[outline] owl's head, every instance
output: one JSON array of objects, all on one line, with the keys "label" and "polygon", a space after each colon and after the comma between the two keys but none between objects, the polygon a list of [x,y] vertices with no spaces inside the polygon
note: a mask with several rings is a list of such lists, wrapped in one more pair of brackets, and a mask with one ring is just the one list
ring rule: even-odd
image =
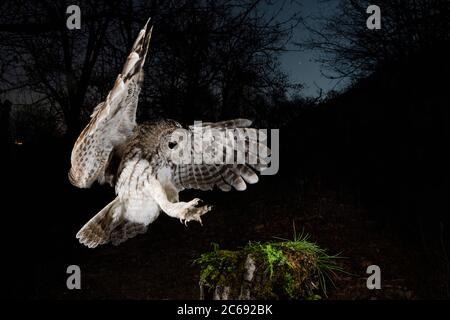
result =
[{"label": "owl's head", "polygon": [[162,157],[171,162],[179,164],[182,159],[180,159],[186,155],[188,150],[190,150],[189,139],[190,138],[189,131],[181,127],[181,125],[174,121],[170,120],[165,127],[161,132],[159,139],[159,145],[158,152]]}]

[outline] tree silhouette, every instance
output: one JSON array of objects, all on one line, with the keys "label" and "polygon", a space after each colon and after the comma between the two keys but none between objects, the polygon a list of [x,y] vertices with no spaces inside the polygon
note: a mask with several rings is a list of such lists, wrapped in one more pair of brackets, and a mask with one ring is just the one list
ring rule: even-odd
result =
[{"label": "tree silhouette", "polygon": [[277,55],[283,51],[293,29],[300,21],[298,11],[283,20],[279,15],[284,5],[277,5],[278,11],[271,13],[263,9],[271,2],[260,0],[186,0],[174,2],[162,1],[96,1],[84,0],[79,3],[82,19],[81,30],[69,30],[66,26],[66,9],[71,3],[63,0],[53,1],[46,0],[35,2],[20,0],[16,1],[1,1],[0,39],[2,43],[0,54],[3,58],[0,92],[17,104],[28,105],[54,115],[55,120],[63,123],[62,129],[71,140],[75,138],[95,105],[104,98],[121,67],[136,34],[148,18],[152,17],[155,30],[151,48],[151,55],[146,67],[146,81],[142,96],[142,113],[144,117],[154,117],[162,114],[182,120],[191,121],[195,119],[257,114],[258,104],[276,94],[283,95],[290,85],[286,75],[280,71]]},{"label": "tree silhouette", "polygon": [[314,23],[305,24],[312,35],[306,44],[298,44],[304,48],[321,50],[321,54],[317,60],[334,73],[328,76],[339,78],[349,77],[353,79],[357,79],[385,66],[400,63],[408,63],[420,53],[427,51],[441,51],[444,44],[448,47],[450,32],[450,25],[448,21],[450,3],[446,0],[416,0],[412,1],[390,0],[380,0],[376,3],[381,9],[381,30],[369,30],[366,25],[366,21],[369,15],[366,11],[369,5],[374,4],[370,1],[339,0],[336,12],[330,17],[314,17]]}]

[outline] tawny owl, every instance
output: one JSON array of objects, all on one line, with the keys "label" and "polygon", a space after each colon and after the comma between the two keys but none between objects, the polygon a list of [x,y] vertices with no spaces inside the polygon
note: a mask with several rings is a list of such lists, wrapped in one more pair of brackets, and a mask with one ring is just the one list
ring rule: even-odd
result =
[{"label": "tawny owl", "polygon": [[[188,139],[193,137],[197,129],[203,132],[213,129],[220,132],[232,129],[244,131],[250,130],[251,121],[242,119],[213,123],[205,123],[184,129],[176,121],[168,120],[136,125],[136,112],[138,97],[143,80],[143,68],[153,30],[147,25],[141,30],[134,44],[121,73],[104,101],[95,108],[90,122],[79,136],[72,150],[69,178],[72,184],[81,188],[89,188],[95,180],[101,183],[108,183],[115,187],[117,197],[82,227],[76,236],[81,243],[91,248],[110,242],[115,245],[146,231],[148,226],[157,218],[161,210],[170,216],[179,219],[183,222],[194,221],[201,222],[201,217],[212,208],[206,205],[199,206],[201,200],[197,198],[187,202],[180,202],[178,196],[180,191],[187,188],[210,190],[216,187],[227,192],[233,187],[238,190],[245,190],[246,183],[257,183],[258,177],[253,170],[260,171],[268,165],[266,159],[245,149],[245,157],[255,156],[256,160],[249,166],[248,161],[243,163],[205,163],[193,160],[200,153],[209,153],[208,148],[203,148],[199,152],[195,142],[187,144]],[[227,143],[223,136],[211,140],[217,146],[226,148]],[[181,155],[193,155],[191,160],[181,162],[174,159],[174,154]],[[262,145],[257,139],[247,137],[244,146]],[[182,137],[174,138],[174,132],[181,133]]]}]

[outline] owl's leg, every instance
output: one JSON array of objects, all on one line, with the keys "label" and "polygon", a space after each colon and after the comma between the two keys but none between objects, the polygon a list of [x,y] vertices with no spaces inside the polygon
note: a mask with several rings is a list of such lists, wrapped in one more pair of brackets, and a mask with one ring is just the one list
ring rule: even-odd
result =
[{"label": "owl's leg", "polygon": [[179,198],[178,191],[172,184],[163,184],[163,187],[167,196],[168,200],[173,203],[179,202]]},{"label": "owl's leg", "polygon": [[149,177],[149,190],[152,197],[164,212],[170,216],[176,218],[180,219],[180,221],[186,223],[190,221],[197,221],[202,224],[201,217],[202,215],[211,210],[212,206],[203,206],[197,207],[201,200],[196,198],[188,202],[177,202],[173,203],[169,200],[168,195],[166,191],[162,185],[154,176]]}]

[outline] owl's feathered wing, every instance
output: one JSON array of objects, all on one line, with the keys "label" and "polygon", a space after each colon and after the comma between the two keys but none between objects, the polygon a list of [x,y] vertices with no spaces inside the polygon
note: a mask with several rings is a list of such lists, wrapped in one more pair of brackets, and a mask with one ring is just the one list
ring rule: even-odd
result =
[{"label": "owl's feathered wing", "polygon": [[[211,190],[216,187],[223,191],[229,191],[233,188],[239,191],[246,190],[246,183],[253,184],[259,181],[256,172],[264,170],[267,166],[269,162],[270,150],[265,144],[261,143],[261,136],[258,135],[256,129],[250,128],[252,121],[244,118],[213,123],[202,123],[201,126],[190,126],[187,132],[191,141],[196,141],[194,137],[195,130],[199,130],[202,135],[206,136],[209,131],[213,130],[222,134],[213,134],[214,139],[204,142],[201,148],[193,143],[190,145],[191,163],[183,163],[172,166],[172,177],[175,187],[180,191],[184,189],[190,189]],[[223,163],[209,164],[205,163],[195,164],[195,157],[213,156],[212,152],[219,149],[223,150]],[[241,143],[233,143],[234,140],[227,136],[227,132],[232,133],[241,138]],[[226,158],[230,156],[234,157],[234,163],[227,164]],[[241,161],[236,161],[239,159],[238,152],[242,156]]]},{"label": "owl's feathered wing", "polygon": [[[125,163],[116,185],[117,198],[87,223],[77,234],[80,242],[91,248],[110,242],[115,245],[146,231],[149,224],[157,218],[160,207],[157,198],[166,197],[173,203],[178,202],[178,192],[184,189],[192,189],[211,190],[215,187],[227,192],[233,188],[240,191],[246,190],[246,183],[254,184],[258,181],[257,172],[267,167],[270,150],[258,139],[262,137],[249,133],[256,129],[249,128],[251,121],[244,119],[237,119],[215,123],[205,123],[200,127],[192,127],[188,129],[183,129],[194,143],[187,145],[192,157],[190,162],[176,164],[175,162],[167,166],[161,163],[158,172],[143,154],[144,150],[134,147],[125,159]],[[196,156],[212,156],[212,152],[221,148],[228,157],[227,147],[233,151],[233,156],[237,159],[236,154],[241,150],[243,157],[242,163],[230,163],[212,164],[204,163],[196,164],[194,160]],[[213,129],[225,134],[216,136],[212,141],[202,141],[202,149],[199,150],[194,137],[195,130],[199,130],[204,134]],[[243,144],[230,146],[230,142],[225,133],[229,129],[243,137]],[[161,191],[157,191],[157,185],[152,184],[157,180],[161,187]],[[159,176],[159,170],[165,171],[164,178]],[[210,208],[203,212],[209,212]]]},{"label": "owl's feathered wing", "polygon": [[111,91],[107,95],[106,99],[97,106],[94,110],[89,123],[79,136],[73,148],[71,158],[71,168],[69,172],[69,179],[73,185],[82,188],[89,188],[96,179],[103,183],[105,179],[105,172],[112,157],[114,149],[124,143],[131,135],[136,125],[136,110],[143,77],[143,69],[153,29],[147,24],[140,32],[125,63],[122,71],[118,76]]},{"label": "owl's feathered wing", "polygon": [[[110,242],[117,244],[146,231],[148,225],[156,219],[161,209],[175,217],[187,219],[184,211],[176,211],[189,203],[178,202],[178,192],[187,188],[207,190],[217,187],[224,191],[229,191],[233,187],[238,190],[245,190],[247,183],[255,183],[259,180],[255,172],[264,169],[268,163],[265,157],[270,151],[258,141],[257,137],[249,134],[251,121],[243,119],[213,123],[206,123],[186,129],[187,134],[192,137],[198,129],[204,133],[213,130],[224,132],[228,129],[232,129],[246,137],[243,145],[231,146],[234,154],[239,151],[245,156],[245,161],[231,164],[183,163],[164,168],[170,172],[165,182],[159,180],[158,174],[146,158],[140,154],[143,150],[139,149],[133,151],[129,158],[119,160],[124,163],[116,184],[116,198],[81,228],[77,235],[80,242],[91,248]],[[147,53],[152,30],[147,23],[141,31],[124,66],[107,98],[95,108],[90,121],[77,140],[72,151],[69,179],[74,186],[87,189],[96,179],[101,183],[107,180],[109,166],[114,160],[117,149],[122,149],[133,136],[136,125],[136,110],[143,77],[143,67]],[[230,142],[226,136],[213,138],[210,146],[206,145],[200,152],[194,143],[188,150],[194,157],[207,155],[211,146],[228,151]],[[197,207],[189,209],[192,214],[205,214],[210,208]],[[263,156],[257,152],[264,149]],[[201,221],[198,215],[194,220]]]},{"label": "owl's feathered wing", "polygon": [[160,211],[157,203],[153,200],[149,190],[149,176],[153,174],[153,169],[149,162],[142,154],[143,150],[139,149],[134,149],[131,156],[126,156],[124,160],[125,163],[118,180],[115,186],[117,197],[82,227],[76,236],[80,242],[91,248],[110,242],[115,246],[139,234],[146,232],[148,227],[158,216]]}]

